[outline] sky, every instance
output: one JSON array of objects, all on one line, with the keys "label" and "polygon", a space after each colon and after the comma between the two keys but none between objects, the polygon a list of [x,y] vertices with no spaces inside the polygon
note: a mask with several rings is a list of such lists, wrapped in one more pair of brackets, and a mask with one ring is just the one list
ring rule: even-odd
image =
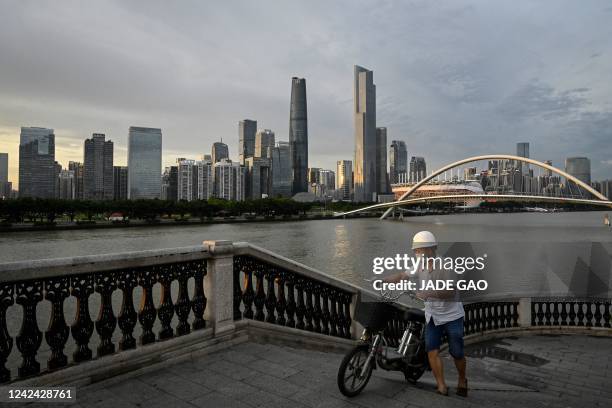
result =
[{"label": "sky", "polygon": [[238,158],[238,121],[245,118],[256,119],[259,127],[274,130],[277,141],[288,140],[290,89],[292,76],[306,77],[308,102],[309,166],[335,169],[336,161],[354,158],[353,97],[353,66],[357,64],[373,70],[377,93],[377,126],[388,127],[388,141],[405,140],[409,156],[425,156],[430,171],[452,161],[479,154],[516,152],[516,142],[530,142],[531,158],[551,161],[561,169],[567,156],[589,156],[594,179],[612,178],[612,5],[608,0],[490,1],[375,1],[263,0],[215,2],[195,1],[63,1],[0,0],[0,152],[9,152],[9,179],[16,183],[20,126],[38,126],[56,129],[56,159],[67,168],[68,160],[83,161],[83,140],[95,133],[104,133],[115,143],[115,165],[126,165],[129,126],[162,127],[164,166],[174,163],[177,157],[197,158],[210,152],[212,143],[221,139],[229,145],[231,158]]}]

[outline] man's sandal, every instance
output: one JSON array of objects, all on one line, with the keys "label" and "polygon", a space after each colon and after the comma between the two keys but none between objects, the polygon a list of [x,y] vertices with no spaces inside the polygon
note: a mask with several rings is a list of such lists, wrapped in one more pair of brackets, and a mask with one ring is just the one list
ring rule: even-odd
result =
[{"label": "man's sandal", "polygon": [[456,395],[463,397],[467,397],[468,393],[468,382],[466,378],[465,382],[465,386],[463,387],[457,387]]}]

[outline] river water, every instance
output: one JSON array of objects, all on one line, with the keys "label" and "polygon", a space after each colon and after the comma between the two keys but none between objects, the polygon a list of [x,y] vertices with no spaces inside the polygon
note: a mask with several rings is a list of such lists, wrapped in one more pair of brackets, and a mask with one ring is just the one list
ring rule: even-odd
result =
[{"label": "river water", "polygon": [[411,217],[400,221],[381,221],[374,218],[228,224],[189,226],[57,231],[0,234],[0,262],[52,258],[198,245],[205,240],[225,239],[235,241],[247,241],[352,283],[362,284],[364,273],[371,271],[373,258],[407,252],[414,232],[426,229],[432,231],[442,243],[466,242],[474,244],[487,244],[487,251],[499,251],[499,262],[513,259],[517,262],[530,259],[541,245],[553,245],[557,250],[569,248],[587,250],[594,241],[608,247],[612,242],[612,231],[603,225],[604,212],[567,212],[558,213],[455,214],[451,215]]}]

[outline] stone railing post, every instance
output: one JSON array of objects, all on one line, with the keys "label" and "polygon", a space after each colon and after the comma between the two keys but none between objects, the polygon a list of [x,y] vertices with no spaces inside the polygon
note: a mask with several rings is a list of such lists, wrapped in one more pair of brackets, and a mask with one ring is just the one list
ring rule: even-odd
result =
[{"label": "stone railing post", "polygon": [[355,318],[355,314],[357,305],[359,300],[359,295],[360,294],[356,293],[351,296],[351,304],[350,311],[352,319],[351,330],[351,338],[356,340],[360,338],[363,332],[364,328]]},{"label": "stone railing post", "polygon": [[518,307],[519,323],[518,321],[520,327],[530,327],[532,318],[531,317],[531,298],[520,298]]},{"label": "stone railing post", "polygon": [[212,256],[208,261],[207,269],[207,273],[204,280],[205,294],[208,301],[205,313],[205,319],[211,322],[216,336],[228,331],[234,330],[233,309],[233,245],[231,241],[222,240],[212,241],[204,241],[203,245]]}]

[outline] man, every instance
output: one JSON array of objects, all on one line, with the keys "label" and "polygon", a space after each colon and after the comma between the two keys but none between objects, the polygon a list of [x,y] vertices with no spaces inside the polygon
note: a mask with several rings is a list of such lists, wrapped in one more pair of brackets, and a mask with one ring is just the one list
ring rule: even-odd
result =
[{"label": "man", "polygon": [[[437,384],[437,392],[442,395],[448,395],[448,388],[445,382],[442,360],[439,355],[440,348],[444,334],[448,337],[449,352],[453,358],[458,374],[457,395],[467,397],[466,360],[464,353],[463,329],[464,315],[463,305],[458,299],[458,293],[455,289],[451,290],[428,290],[417,290],[417,297],[424,300],[426,324],[425,340],[429,363]],[[412,248],[416,256],[423,256],[426,260],[420,269],[411,273],[409,271],[391,276],[386,281],[395,282],[409,278],[418,280],[417,288],[421,289],[422,285],[428,281],[447,280],[453,280],[453,271],[435,269],[433,260],[436,256],[437,242],[435,237],[430,231],[420,231],[413,238]]]}]

